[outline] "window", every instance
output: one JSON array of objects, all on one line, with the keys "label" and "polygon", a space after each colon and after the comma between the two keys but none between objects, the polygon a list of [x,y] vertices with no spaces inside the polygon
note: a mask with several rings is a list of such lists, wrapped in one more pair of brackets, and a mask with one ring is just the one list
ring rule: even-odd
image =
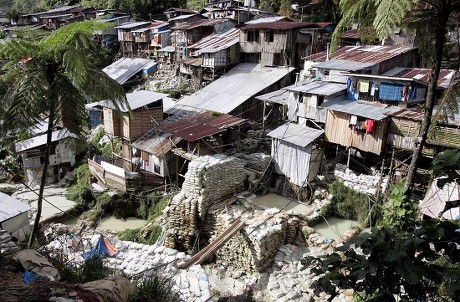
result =
[{"label": "window", "polygon": [[154,172],[158,174],[160,174],[161,170],[160,166],[156,164],[154,164]]},{"label": "window", "polygon": [[252,41],[258,42],[259,40],[259,31],[257,30],[249,30],[247,33],[247,41],[250,42],[254,42]]},{"label": "window", "polygon": [[274,31],[270,30],[271,31],[265,31],[264,34],[264,41],[267,42],[273,42],[274,40]]}]

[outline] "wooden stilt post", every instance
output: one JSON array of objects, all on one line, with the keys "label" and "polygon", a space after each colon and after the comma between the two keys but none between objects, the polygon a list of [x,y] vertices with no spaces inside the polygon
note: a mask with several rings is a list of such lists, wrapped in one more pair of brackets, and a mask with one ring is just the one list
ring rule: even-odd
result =
[{"label": "wooden stilt post", "polygon": [[351,147],[348,147],[348,151],[347,164],[347,168],[349,169],[350,162],[351,152]]},{"label": "wooden stilt post", "polygon": [[266,124],[266,101],[264,101],[263,104],[263,111],[262,126],[262,136],[264,135]]}]

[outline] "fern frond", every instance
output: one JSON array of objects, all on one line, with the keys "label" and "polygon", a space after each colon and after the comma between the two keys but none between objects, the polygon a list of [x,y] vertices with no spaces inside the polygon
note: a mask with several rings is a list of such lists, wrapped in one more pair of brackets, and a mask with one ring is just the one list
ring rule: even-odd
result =
[{"label": "fern frond", "polygon": [[399,26],[406,16],[412,9],[417,0],[375,0],[376,10],[376,14],[375,18],[373,22],[373,26],[376,31],[378,36],[382,38],[386,37],[395,27]]}]

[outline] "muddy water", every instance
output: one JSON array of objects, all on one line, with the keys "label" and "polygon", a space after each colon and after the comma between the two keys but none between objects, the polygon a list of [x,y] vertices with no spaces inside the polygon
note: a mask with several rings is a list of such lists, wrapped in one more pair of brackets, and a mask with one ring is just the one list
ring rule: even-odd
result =
[{"label": "muddy water", "polygon": [[143,227],[147,222],[147,220],[142,219],[133,217],[129,217],[124,220],[118,219],[113,216],[109,216],[102,218],[100,222],[97,227],[100,229],[105,230],[109,230],[113,231],[118,232],[128,229],[135,229]]},{"label": "muddy water", "polygon": [[356,221],[332,217],[327,219],[328,224],[324,221],[316,225],[312,226],[318,234],[319,234],[323,237],[336,240],[343,234],[348,230],[351,230],[355,226],[360,224]]},{"label": "muddy water", "polygon": [[308,207],[295,201],[282,196],[277,195],[273,193],[270,193],[263,196],[256,198],[254,201],[255,204],[263,207],[270,208],[275,208],[282,209],[285,211],[291,210],[298,213],[305,213]]}]

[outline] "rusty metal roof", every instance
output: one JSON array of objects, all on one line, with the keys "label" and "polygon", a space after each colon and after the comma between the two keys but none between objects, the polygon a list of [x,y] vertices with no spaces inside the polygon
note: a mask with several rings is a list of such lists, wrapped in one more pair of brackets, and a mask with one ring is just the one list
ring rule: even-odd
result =
[{"label": "rusty metal roof", "polygon": [[177,137],[173,137],[169,134],[162,132],[156,128],[154,128],[146,133],[134,142],[133,142],[132,146],[136,148],[154,155],[158,157],[162,156],[172,149],[178,143],[183,139]]},{"label": "rusty metal roof", "polygon": [[194,52],[198,54],[201,53],[214,53],[227,48],[238,43],[239,41],[239,30],[234,28],[220,34],[213,34],[202,39],[196,43],[187,48],[194,50]]},{"label": "rusty metal roof", "polygon": [[302,28],[317,27],[321,27],[315,23],[311,22],[295,22],[283,21],[280,21],[276,22],[264,22],[249,24],[245,24],[238,27],[243,30],[258,29],[265,29],[284,30]]},{"label": "rusty metal roof", "polygon": [[[387,72],[382,75],[387,76],[406,78],[420,80],[427,83],[429,80],[431,72],[431,69],[417,68],[408,68],[396,67]],[[438,88],[447,88],[456,72],[456,70],[450,69],[441,69],[438,80],[437,85]]]},{"label": "rusty metal roof", "polygon": [[245,119],[225,114],[220,114],[210,111],[206,111],[190,115],[178,120],[160,125],[158,129],[165,133],[171,134],[172,137],[178,137],[188,141],[193,141],[222,132],[229,128],[240,125],[246,121]]},{"label": "rusty metal roof", "polygon": [[223,19],[206,19],[200,20],[193,22],[181,24],[176,26],[171,29],[176,30],[189,30],[201,27],[212,27],[216,25],[217,24],[223,23],[228,21],[231,19],[227,19],[221,18]]},{"label": "rusty metal roof", "polygon": [[[399,118],[408,119],[416,121],[422,121],[424,113],[421,108],[417,107],[407,108],[396,107],[392,107],[383,113],[386,115]],[[445,124],[456,127],[460,127],[460,104],[457,112],[447,118],[447,123],[443,122],[439,122],[442,124]],[[439,107],[436,104],[433,110],[433,115],[437,112]]]},{"label": "rusty metal roof", "polygon": [[[379,63],[402,54],[417,49],[414,47],[395,45],[364,45],[362,46],[346,46],[340,47],[333,53],[332,58],[340,60],[349,61],[361,62],[366,63]],[[322,62],[326,61],[327,52],[323,51],[303,58],[307,61]]]}]

